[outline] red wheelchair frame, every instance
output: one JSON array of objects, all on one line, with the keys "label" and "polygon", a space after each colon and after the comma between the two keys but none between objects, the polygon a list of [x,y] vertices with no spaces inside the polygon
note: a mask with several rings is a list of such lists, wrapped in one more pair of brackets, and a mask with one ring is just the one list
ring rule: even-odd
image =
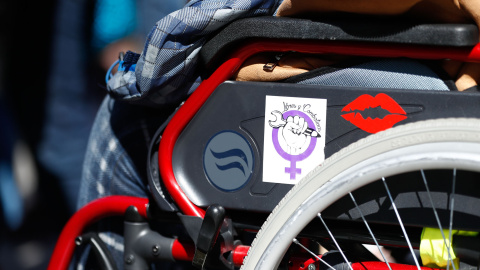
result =
[{"label": "red wheelchair frame", "polygon": [[[359,56],[386,57],[404,57],[420,59],[449,59],[467,62],[480,62],[480,43],[472,48],[459,48],[401,45],[355,42],[313,41],[284,40],[280,43],[274,40],[256,40],[237,50],[208,78],[204,80],[196,90],[177,111],[164,131],[159,149],[159,165],[161,177],[169,194],[178,206],[183,214],[203,218],[206,210],[197,206],[189,200],[176,181],[172,166],[172,156],[174,145],[181,132],[217,87],[232,76],[246,59],[255,54],[262,52],[282,52],[293,51],[312,54],[321,54],[328,53]],[[88,225],[105,217],[116,215],[123,215],[129,206],[135,206],[143,217],[147,218],[148,199],[122,196],[112,196],[97,200],[87,205],[72,216],[61,233],[51,259],[48,269],[67,269],[74,251],[76,239]],[[191,261],[195,251],[193,243],[185,243],[175,240],[171,250],[175,260]],[[247,254],[249,246],[237,246],[233,252],[233,262],[235,266],[241,266],[244,258]],[[315,260],[300,256],[292,259],[291,269],[305,269],[308,264]],[[385,263],[372,262],[365,264],[353,263],[353,269],[386,269]],[[410,269],[411,266],[390,264],[394,269]]]}]

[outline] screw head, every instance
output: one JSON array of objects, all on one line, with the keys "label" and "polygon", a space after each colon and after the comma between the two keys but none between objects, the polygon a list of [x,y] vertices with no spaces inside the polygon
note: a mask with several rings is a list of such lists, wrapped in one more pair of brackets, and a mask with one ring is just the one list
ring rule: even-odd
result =
[{"label": "screw head", "polygon": [[316,270],[316,268],[315,264],[311,263],[313,264],[309,264],[308,266],[308,270]]},{"label": "screw head", "polygon": [[81,246],[83,243],[83,238],[80,236],[79,236],[75,239],[75,243],[77,246]]},{"label": "screw head", "polygon": [[128,264],[132,264],[134,261],[134,255],[130,254],[126,256],[125,257],[125,263]]},{"label": "screw head", "polygon": [[159,254],[160,250],[160,246],[158,245],[154,245],[152,248],[152,252],[155,256]]}]

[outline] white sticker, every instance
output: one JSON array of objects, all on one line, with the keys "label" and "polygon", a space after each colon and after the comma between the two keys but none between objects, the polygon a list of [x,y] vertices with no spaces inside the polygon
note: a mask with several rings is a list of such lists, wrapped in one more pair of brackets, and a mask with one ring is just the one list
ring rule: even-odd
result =
[{"label": "white sticker", "polygon": [[325,157],[324,153],[325,141],[326,109],[327,103],[326,99],[319,99],[275,96],[266,96],[265,116],[263,170],[263,181],[267,182],[289,184],[295,184],[317,166],[323,163]]}]

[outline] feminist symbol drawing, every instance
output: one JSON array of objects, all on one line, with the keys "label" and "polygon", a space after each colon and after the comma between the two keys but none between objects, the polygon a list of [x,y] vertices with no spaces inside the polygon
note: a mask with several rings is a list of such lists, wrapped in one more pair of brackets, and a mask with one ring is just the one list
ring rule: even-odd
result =
[{"label": "feminist symbol drawing", "polygon": [[[323,162],[324,157],[325,135],[326,100],[318,99],[267,96],[264,145],[264,160],[263,181],[279,183],[294,184],[316,166]],[[278,110],[280,108],[284,109],[282,111]]]},{"label": "feminist symbol drawing", "polygon": [[[295,110],[285,112],[284,114],[278,111],[273,111],[272,114],[276,116],[276,121],[269,121],[270,126],[274,128],[272,132],[272,141],[276,151],[283,158],[290,161],[290,167],[285,167],[285,173],[289,174],[292,180],[296,179],[296,174],[301,175],[301,168],[297,168],[296,163],[309,157],[315,148],[317,140],[317,137],[320,137],[319,133],[315,130],[315,125],[311,119],[303,112]],[[283,138],[284,141],[283,148],[280,142]],[[284,150],[285,145],[287,149]]]}]

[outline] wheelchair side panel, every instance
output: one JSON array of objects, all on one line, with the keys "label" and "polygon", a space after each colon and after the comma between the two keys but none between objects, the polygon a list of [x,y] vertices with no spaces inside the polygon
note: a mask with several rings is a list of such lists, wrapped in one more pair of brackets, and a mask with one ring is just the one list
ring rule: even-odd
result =
[{"label": "wheelchair side panel", "polygon": [[[173,154],[173,167],[176,179],[184,192],[195,205],[202,207],[217,203],[231,209],[264,212],[271,212],[293,185],[274,183],[275,179],[264,180],[262,176],[263,168],[266,96],[293,97],[315,99],[325,99],[327,103],[324,154],[326,158],[348,145],[368,135],[397,125],[426,119],[450,117],[478,117],[480,113],[480,95],[475,93],[462,93],[450,91],[403,90],[395,89],[372,89],[341,87],[332,87],[275,83],[237,82],[228,81],[219,86],[184,130],[176,142]],[[286,168],[285,164],[278,164],[279,170]],[[319,166],[324,160],[318,160]]]}]

